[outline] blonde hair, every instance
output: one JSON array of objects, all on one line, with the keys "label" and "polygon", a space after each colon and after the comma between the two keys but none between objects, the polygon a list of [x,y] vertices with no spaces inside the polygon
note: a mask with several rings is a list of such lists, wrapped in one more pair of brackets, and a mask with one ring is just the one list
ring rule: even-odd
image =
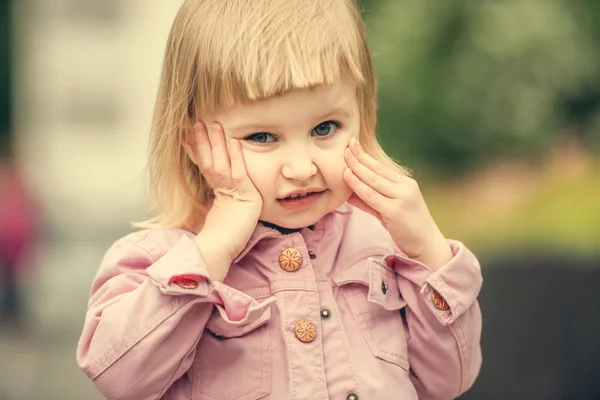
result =
[{"label": "blonde hair", "polygon": [[176,17],[169,35],[153,119],[148,167],[152,196],[156,204],[156,216],[133,226],[147,228],[166,228],[179,227],[190,229],[202,222],[208,210],[212,191],[186,152],[183,146],[194,122],[221,108],[278,95],[297,89],[333,84],[340,80],[356,83],[361,122],[359,140],[365,151],[402,174],[408,173],[387,156],[376,139],[376,84],[364,26],[355,0],[185,0]]}]

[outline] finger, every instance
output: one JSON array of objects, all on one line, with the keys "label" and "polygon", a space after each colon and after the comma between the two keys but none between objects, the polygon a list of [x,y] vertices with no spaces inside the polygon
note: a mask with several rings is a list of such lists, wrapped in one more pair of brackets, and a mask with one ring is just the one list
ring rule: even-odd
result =
[{"label": "finger", "polygon": [[235,139],[230,139],[231,174],[234,185],[236,186],[241,195],[247,195],[255,192],[257,189],[251,181],[247,173],[240,141]]},{"label": "finger", "polygon": [[195,153],[196,162],[202,173],[206,171],[211,171],[213,167],[212,152],[211,147],[204,124],[198,122],[193,126],[195,137],[195,148],[194,155]]},{"label": "finger", "polygon": [[384,209],[386,203],[390,201],[390,199],[382,195],[373,188],[363,182],[354,174],[350,168],[346,168],[343,174],[344,179],[357,196],[362,200],[370,207],[379,212]]},{"label": "finger", "polygon": [[363,182],[383,195],[389,198],[393,198],[397,197],[397,184],[393,183],[379,174],[378,172],[372,170],[360,162],[348,147],[345,151],[345,159],[352,172]]},{"label": "finger", "polygon": [[380,217],[379,213],[369,206],[359,197],[354,193],[353,193],[348,200],[348,203],[354,206],[367,213],[368,213],[377,218],[380,219]]},{"label": "finger", "polygon": [[367,167],[367,168],[393,183],[399,183],[401,178],[399,174],[383,164],[362,150],[362,149],[358,141],[354,138],[352,138],[349,143],[349,147],[354,155],[360,163]]},{"label": "finger", "polygon": [[219,124],[214,124],[211,128],[209,135],[210,142],[212,147],[212,155],[214,168],[213,169],[214,177],[217,184],[225,187],[229,187],[232,185],[231,178],[231,169],[229,155],[225,143],[224,134],[222,128]]}]

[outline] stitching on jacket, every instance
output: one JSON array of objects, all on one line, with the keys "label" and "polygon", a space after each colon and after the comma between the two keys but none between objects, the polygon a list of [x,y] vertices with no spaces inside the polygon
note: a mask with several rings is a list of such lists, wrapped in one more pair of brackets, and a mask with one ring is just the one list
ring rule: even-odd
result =
[{"label": "stitching on jacket", "polygon": [[[339,317],[335,317],[335,322],[339,331],[343,336],[344,346],[346,350],[344,355],[347,361],[347,364],[351,374],[353,386],[352,390],[357,394],[358,388],[358,384],[356,378],[356,374],[354,370],[354,365],[350,357],[350,352],[351,350],[349,346],[348,337],[341,324],[341,320]],[[337,315],[341,315],[338,307],[338,303],[335,298],[331,293],[332,300],[333,298],[332,305],[334,308]],[[344,295],[348,308],[351,310],[348,300],[345,295]],[[338,336],[338,339],[342,336]]]},{"label": "stitching on jacket", "polygon": [[[92,380],[96,379],[123,356],[127,352],[138,343],[159,325],[171,317],[181,308],[194,300],[193,296],[184,303],[180,296],[172,303],[168,309],[168,313],[164,316],[160,316],[160,314],[155,314],[142,323],[140,327],[136,329],[122,341],[117,344],[110,347],[108,351],[92,362],[90,362],[90,366],[85,371],[90,372]],[[91,374],[97,368],[98,372]]]}]

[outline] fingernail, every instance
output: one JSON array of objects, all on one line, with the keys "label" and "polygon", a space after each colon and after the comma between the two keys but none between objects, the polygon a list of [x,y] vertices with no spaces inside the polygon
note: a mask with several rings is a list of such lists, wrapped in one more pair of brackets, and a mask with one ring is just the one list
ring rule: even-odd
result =
[{"label": "fingernail", "polygon": [[346,148],[345,151],[345,155],[349,157],[352,155],[352,154],[349,148]]}]

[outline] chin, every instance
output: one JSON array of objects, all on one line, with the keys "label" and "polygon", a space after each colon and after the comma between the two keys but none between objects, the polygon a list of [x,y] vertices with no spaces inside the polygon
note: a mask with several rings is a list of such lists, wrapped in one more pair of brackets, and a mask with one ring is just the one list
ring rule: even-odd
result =
[{"label": "chin", "polygon": [[313,214],[311,215],[298,216],[293,218],[281,218],[263,219],[266,221],[284,228],[290,229],[294,229],[303,228],[314,224],[320,220],[324,215],[317,215]]}]

